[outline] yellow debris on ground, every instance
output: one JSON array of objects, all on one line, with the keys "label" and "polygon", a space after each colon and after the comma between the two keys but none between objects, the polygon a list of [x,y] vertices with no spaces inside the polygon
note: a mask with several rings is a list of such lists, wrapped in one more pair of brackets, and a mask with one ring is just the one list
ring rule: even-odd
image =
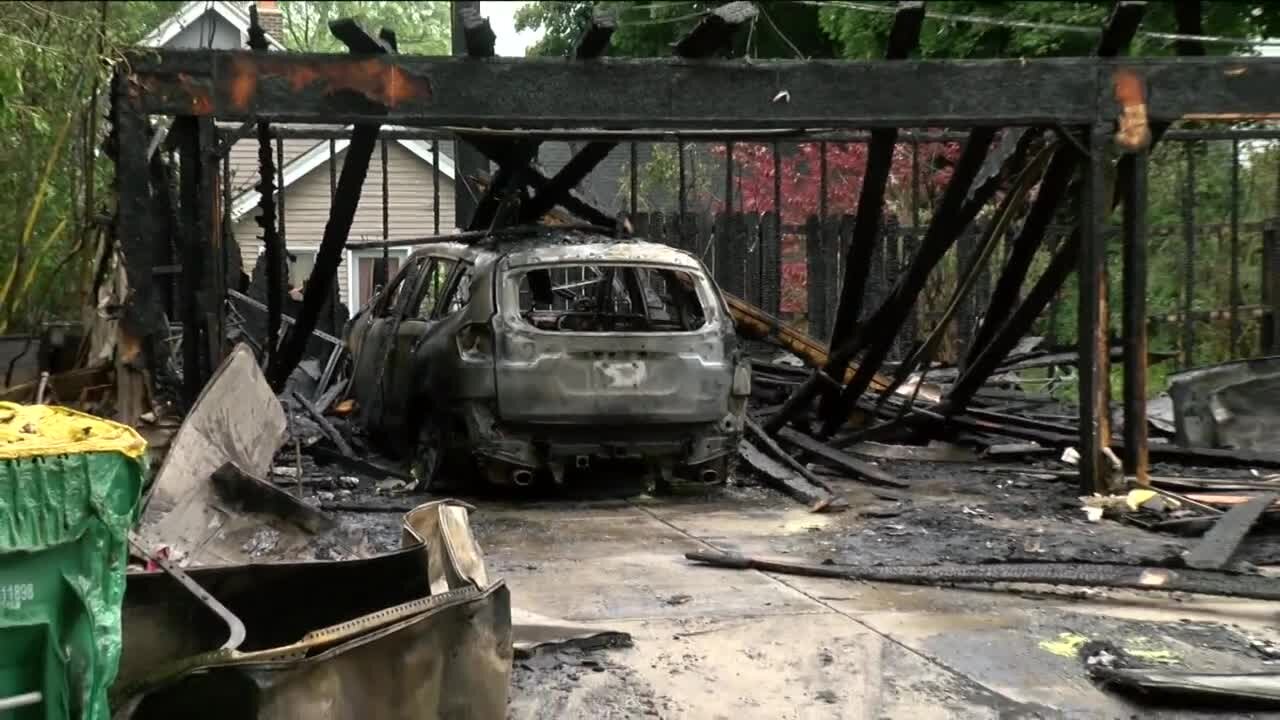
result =
[{"label": "yellow debris on ground", "polygon": [[119,452],[131,458],[141,458],[146,450],[146,441],[131,427],[62,407],[41,405],[26,405],[0,401],[0,459],[10,459],[92,452]]},{"label": "yellow debris on ground", "polygon": [[[1120,646],[1129,655],[1152,663],[1169,664],[1177,664],[1181,662],[1181,657],[1172,651],[1145,637],[1129,637]],[[1076,658],[1081,647],[1090,641],[1089,637],[1077,633],[1063,632],[1054,639],[1041,641],[1038,647],[1053,654],[1070,658]]]}]

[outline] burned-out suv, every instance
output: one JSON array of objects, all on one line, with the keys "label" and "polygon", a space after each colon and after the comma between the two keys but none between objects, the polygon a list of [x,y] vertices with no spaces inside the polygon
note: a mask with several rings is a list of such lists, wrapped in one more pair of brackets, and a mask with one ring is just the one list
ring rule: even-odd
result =
[{"label": "burned-out suv", "polygon": [[367,430],[394,451],[412,454],[419,481],[427,486],[474,477],[478,469],[493,483],[527,485],[540,481],[562,482],[566,472],[621,460],[638,461],[657,480],[683,479],[710,482],[723,479],[741,433],[750,380],[749,366],[739,351],[731,317],[715,283],[697,258],[669,246],[547,227],[530,236],[489,238],[476,244],[440,243],[421,246],[348,327],[347,340],[354,361],[350,389]]}]

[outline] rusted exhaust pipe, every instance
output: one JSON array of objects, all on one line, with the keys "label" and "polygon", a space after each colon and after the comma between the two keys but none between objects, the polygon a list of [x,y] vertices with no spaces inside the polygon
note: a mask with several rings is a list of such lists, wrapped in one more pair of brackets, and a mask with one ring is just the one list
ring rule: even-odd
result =
[{"label": "rusted exhaust pipe", "polygon": [[700,474],[700,478],[703,483],[711,484],[716,482],[718,479],[718,472],[713,469],[703,469]]},{"label": "rusted exhaust pipe", "polygon": [[587,469],[590,464],[590,457],[586,455],[579,455],[575,457],[575,464],[576,468],[581,469]]},{"label": "rusted exhaust pipe", "polygon": [[513,471],[512,480],[513,484],[522,487],[526,487],[532,484],[533,480],[533,473],[526,469],[521,469]]}]

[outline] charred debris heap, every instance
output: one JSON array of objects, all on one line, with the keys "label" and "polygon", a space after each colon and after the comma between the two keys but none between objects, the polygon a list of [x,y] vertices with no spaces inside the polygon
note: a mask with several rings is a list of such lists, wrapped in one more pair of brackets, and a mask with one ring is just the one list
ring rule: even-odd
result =
[{"label": "charred debris heap", "polygon": [[[594,18],[569,61],[494,58],[494,34],[472,5],[458,4],[454,58],[399,56],[394,31],[370,34],[348,19],[330,25],[350,55],[275,54],[255,28],[247,51],[138,51],[115,75],[111,113],[119,199],[114,248],[130,281],[119,324],[118,404],[122,418],[134,422],[146,411],[144,377],[180,379],[179,404],[191,406],[234,338],[256,343],[269,385],[319,428],[336,457],[362,463],[333,409],[343,412],[345,362],[334,275],[344,249],[402,247],[441,239],[352,243],[347,239],[378,138],[389,126],[446,128],[456,134],[461,153],[493,163],[494,173],[463,166],[464,181],[476,194],[463,230],[449,240],[493,242],[530,224],[585,224],[621,239],[633,232],[631,218],[609,216],[573,191],[623,138],[660,133],[732,139],[820,139],[833,128],[866,128],[868,164],[844,259],[829,343],[818,340],[742,298],[725,295],[741,338],[780,346],[798,365],[758,356],[740,459],[759,476],[818,509],[840,508],[828,477],[847,477],[893,491],[908,487],[875,460],[884,441],[916,447],[915,457],[929,457],[928,443],[959,443],[994,458],[1072,451],[1081,495],[1114,495],[1134,486],[1168,493],[1187,489],[1150,475],[1149,460],[1209,465],[1280,466],[1272,447],[1227,450],[1222,441],[1190,442],[1186,433],[1148,420],[1145,381],[1149,361],[1145,324],[1146,166],[1151,150],[1178,120],[1234,121],[1272,117],[1277,63],[1262,58],[1207,58],[1198,40],[1200,4],[1178,2],[1178,58],[1124,58],[1147,8],[1143,2],[1116,2],[1092,57],[958,62],[912,60],[925,14],[923,2],[899,2],[882,62],[723,61],[758,12],[750,2],[732,2],[712,10],[663,60],[604,59],[616,22],[604,13]],[[347,124],[351,142],[334,184],[332,209],[305,293],[286,314],[282,246],[273,184],[279,173],[269,147],[278,124]],[[869,253],[882,229],[889,164],[902,127],[941,127],[961,132],[962,148],[917,249],[878,306],[868,302]],[[976,293],[976,262],[963,270],[941,319],[899,363],[887,363],[889,349],[943,258],[982,216],[975,257],[986,257],[1003,237],[1010,247],[966,355],[950,368],[936,362],[940,341],[961,302]],[[255,298],[238,291],[237,250],[218,191],[219,163],[235,140],[253,135],[258,139],[264,266]],[[1073,273],[1079,285],[1079,347],[1075,353],[1038,350],[1027,334]],[[1078,418],[1034,411],[1051,401],[1019,389],[1019,371],[1073,365],[1079,370]],[[154,263],[170,236],[179,237],[182,343],[170,358]],[[1123,350],[1113,345],[1107,302],[1104,225],[1119,212],[1125,253]],[[548,177],[531,162],[540,142],[559,133],[590,138],[562,169]],[[1038,277],[1032,277],[1033,258],[1047,247],[1050,222],[1065,215],[1075,222]],[[1112,361],[1124,362],[1122,432],[1113,431],[1109,376]],[[148,116],[174,117],[168,137],[157,137]],[[1236,505],[1236,501],[1185,503],[1206,512]],[[310,377],[305,393],[288,386],[300,369]],[[252,313],[263,319],[260,333],[241,320]],[[177,166],[171,168],[158,146],[176,150]]]}]

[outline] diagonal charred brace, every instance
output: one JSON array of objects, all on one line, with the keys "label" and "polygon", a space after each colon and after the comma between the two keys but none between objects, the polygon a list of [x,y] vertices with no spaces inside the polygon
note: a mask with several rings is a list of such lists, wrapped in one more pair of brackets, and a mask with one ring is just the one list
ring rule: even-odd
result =
[{"label": "diagonal charred brace", "polygon": [[[274,390],[279,393],[302,357],[323,305],[328,299],[359,202],[370,162],[379,134],[379,125],[360,124],[355,126],[339,178],[333,202],[296,324],[268,368],[267,376]],[[352,39],[356,34],[350,28],[355,24],[349,20],[338,20],[329,25],[336,36],[351,44],[352,49],[371,46],[376,42],[369,36],[363,45]]]},{"label": "diagonal charred brace", "polygon": [[[833,433],[848,415],[857,399],[869,387],[874,373],[886,357],[897,331],[909,315],[929,275],[951,246],[973,219],[977,211],[995,193],[996,183],[983,187],[980,194],[965,202],[972,184],[982,166],[995,133],[995,128],[983,127],[972,130],[958,161],[952,179],[945,192],[919,251],[889,297],[859,331],[845,349],[851,358],[865,349],[866,353],[854,378],[839,395],[828,395],[823,409],[824,433]],[[1013,165],[1020,164],[1031,134],[1025,133],[1019,149],[1009,161]]]}]

